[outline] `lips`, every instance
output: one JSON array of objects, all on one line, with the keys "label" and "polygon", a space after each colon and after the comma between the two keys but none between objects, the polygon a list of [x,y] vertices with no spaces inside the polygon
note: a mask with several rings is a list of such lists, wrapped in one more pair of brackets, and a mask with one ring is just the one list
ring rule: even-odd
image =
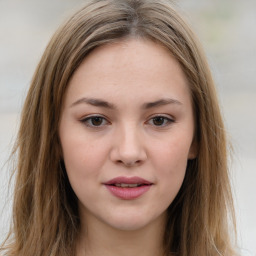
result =
[{"label": "lips", "polygon": [[141,196],[149,190],[153,184],[149,181],[146,180],[139,177],[117,177],[103,184],[107,187],[106,188],[111,192],[111,194],[121,199],[128,200],[136,199],[137,198]]}]

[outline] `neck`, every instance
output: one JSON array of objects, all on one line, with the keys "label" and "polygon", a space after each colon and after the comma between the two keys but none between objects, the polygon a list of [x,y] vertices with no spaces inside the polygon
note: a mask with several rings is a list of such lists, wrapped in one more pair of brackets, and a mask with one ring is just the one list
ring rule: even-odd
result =
[{"label": "neck", "polygon": [[163,243],[165,224],[165,216],[158,219],[153,223],[137,230],[118,230],[103,223],[99,221],[94,221],[92,226],[88,222],[86,226],[82,224],[80,236],[77,247],[77,256],[127,256],[133,255],[148,256],[164,256],[164,248]]}]

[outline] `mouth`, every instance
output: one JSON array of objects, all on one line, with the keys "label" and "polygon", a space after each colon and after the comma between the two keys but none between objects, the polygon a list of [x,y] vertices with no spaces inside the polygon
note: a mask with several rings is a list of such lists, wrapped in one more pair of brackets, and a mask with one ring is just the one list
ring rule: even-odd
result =
[{"label": "mouth", "polygon": [[129,187],[127,186],[135,187],[145,185],[152,185],[153,183],[147,180],[140,177],[135,176],[133,177],[117,177],[106,182],[105,185],[111,185],[121,187]]},{"label": "mouth", "polygon": [[129,188],[140,187],[146,185],[150,186],[147,184],[131,184],[121,183],[117,183],[115,184],[110,184],[113,186],[124,188]]},{"label": "mouth", "polygon": [[130,200],[135,199],[142,196],[144,194],[150,189],[153,184],[152,182],[146,180],[139,177],[117,177],[103,184],[107,187],[106,188],[111,192],[111,194],[120,199],[126,200]]}]

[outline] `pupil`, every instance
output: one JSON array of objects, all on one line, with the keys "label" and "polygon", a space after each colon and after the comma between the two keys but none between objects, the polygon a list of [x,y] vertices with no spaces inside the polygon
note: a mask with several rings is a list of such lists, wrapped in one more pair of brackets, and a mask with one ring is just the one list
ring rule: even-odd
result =
[{"label": "pupil", "polygon": [[100,117],[93,117],[91,121],[94,126],[98,126],[102,124],[102,118]]},{"label": "pupil", "polygon": [[158,126],[163,125],[164,121],[164,118],[162,117],[155,117],[153,120],[154,125]]}]

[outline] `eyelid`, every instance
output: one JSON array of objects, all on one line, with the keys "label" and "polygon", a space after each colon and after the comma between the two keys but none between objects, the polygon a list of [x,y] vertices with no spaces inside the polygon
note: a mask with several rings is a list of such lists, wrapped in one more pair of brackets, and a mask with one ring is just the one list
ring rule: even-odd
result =
[{"label": "eyelid", "polygon": [[170,116],[171,115],[163,114],[156,114],[154,115],[153,115],[149,117],[147,122],[145,123],[148,123],[155,118],[163,118],[168,121],[167,122],[167,123],[163,125],[158,125],[160,126],[152,124],[153,126],[161,128],[161,127],[163,128],[172,124],[175,123],[175,118]]},{"label": "eyelid", "polygon": [[[88,115],[79,119],[79,121],[85,125],[90,128],[97,129],[102,128],[107,125],[111,124],[111,123],[104,115],[100,114],[91,114],[89,115]],[[175,118],[167,114],[154,114],[149,117],[145,123],[149,125],[151,125],[155,127],[162,128],[166,127],[170,125],[175,122]],[[165,121],[165,123],[161,125],[151,124],[149,123],[155,118],[163,118]],[[98,125],[94,125],[89,123],[93,118],[100,118],[103,120],[103,124]]]},{"label": "eyelid", "polygon": [[[110,124],[110,123],[106,117],[100,114],[90,114],[92,115],[88,115],[78,120],[81,122],[85,125],[90,128],[97,129],[98,127],[98,129]],[[104,124],[99,125],[99,126],[91,124],[89,124],[89,121],[93,119],[94,118],[100,118],[104,120]]]}]

